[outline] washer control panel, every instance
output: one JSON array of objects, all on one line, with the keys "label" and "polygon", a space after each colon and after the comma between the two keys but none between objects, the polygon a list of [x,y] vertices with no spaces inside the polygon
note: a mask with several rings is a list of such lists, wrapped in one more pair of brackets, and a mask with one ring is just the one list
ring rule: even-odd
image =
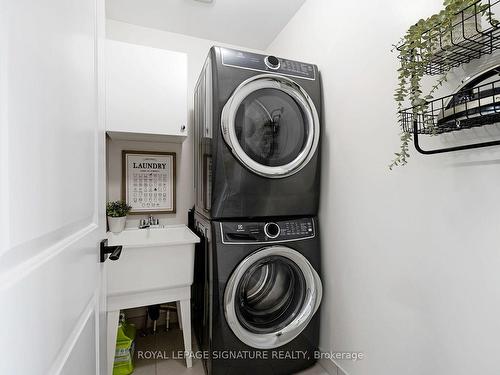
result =
[{"label": "washer control panel", "polygon": [[271,220],[267,222],[228,222],[220,223],[220,227],[223,243],[253,243],[258,242],[262,243],[275,242],[283,242],[311,238],[315,237],[315,223],[313,218],[304,218],[282,221]]},{"label": "washer control panel", "polygon": [[315,80],[316,76],[314,65],[281,58],[271,55],[267,56],[249,52],[236,50],[225,48],[221,48],[222,58],[223,65],[233,67],[280,74],[302,78],[313,80]]}]

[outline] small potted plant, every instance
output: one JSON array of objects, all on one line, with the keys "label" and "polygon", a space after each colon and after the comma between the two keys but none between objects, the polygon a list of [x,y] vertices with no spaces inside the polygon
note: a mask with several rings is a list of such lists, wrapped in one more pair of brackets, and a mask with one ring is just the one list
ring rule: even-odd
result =
[{"label": "small potted plant", "polygon": [[127,214],[130,212],[131,208],[126,202],[122,201],[114,201],[112,202],[108,202],[106,208],[109,230],[114,233],[119,233],[123,231],[125,227]]}]

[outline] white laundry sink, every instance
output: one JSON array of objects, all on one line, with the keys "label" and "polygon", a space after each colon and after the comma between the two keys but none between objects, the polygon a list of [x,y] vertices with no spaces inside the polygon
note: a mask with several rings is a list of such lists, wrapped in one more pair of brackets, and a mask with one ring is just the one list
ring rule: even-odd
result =
[{"label": "white laundry sink", "polygon": [[191,285],[193,281],[194,263],[194,252],[195,244],[201,240],[184,225],[174,225],[160,228],[138,229],[127,229],[118,234],[108,233],[108,246],[123,245],[121,257],[116,261],[107,260],[107,296],[143,292],[153,290],[183,287]]},{"label": "white laundry sink", "polygon": [[[190,311],[191,285],[193,281],[195,244],[201,240],[184,225],[176,225],[159,228],[139,229],[128,229],[118,234],[108,233],[108,246],[122,245],[121,257],[116,262],[109,259],[105,262],[107,269],[107,329],[108,375],[112,375],[120,310],[142,306],[172,302],[178,302],[179,323],[183,329],[184,351],[191,353],[191,315]],[[188,355],[185,360],[188,368],[192,366],[192,357]]]}]

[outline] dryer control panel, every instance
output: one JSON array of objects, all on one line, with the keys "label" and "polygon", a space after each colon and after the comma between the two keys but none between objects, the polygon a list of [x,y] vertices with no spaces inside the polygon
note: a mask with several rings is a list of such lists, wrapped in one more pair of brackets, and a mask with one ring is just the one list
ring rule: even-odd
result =
[{"label": "dryer control panel", "polygon": [[307,239],[315,237],[316,233],[315,223],[313,218],[303,218],[281,221],[271,220],[267,222],[229,222],[219,223],[222,237],[223,243],[264,243],[283,242]]},{"label": "dryer control panel", "polygon": [[281,58],[273,56],[267,56],[249,52],[236,50],[225,48],[221,48],[222,58],[223,65],[233,67],[265,72],[272,73],[279,73],[285,75],[297,77],[306,79],[315,80],[316,76],[314,65],[306,63]]}]

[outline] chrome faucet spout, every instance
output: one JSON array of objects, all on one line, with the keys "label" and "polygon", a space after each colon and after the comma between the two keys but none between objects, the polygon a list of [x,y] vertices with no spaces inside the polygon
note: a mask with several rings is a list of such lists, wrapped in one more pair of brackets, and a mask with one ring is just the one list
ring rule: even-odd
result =
[{"label": "chrome faucet spout", "polygon": [[159,219],[154,217],[151,215],[147,218],[149,219],[141,219],[139,223],[139,229],[141,229],[150,228],[150,227],[159,225]]}]

